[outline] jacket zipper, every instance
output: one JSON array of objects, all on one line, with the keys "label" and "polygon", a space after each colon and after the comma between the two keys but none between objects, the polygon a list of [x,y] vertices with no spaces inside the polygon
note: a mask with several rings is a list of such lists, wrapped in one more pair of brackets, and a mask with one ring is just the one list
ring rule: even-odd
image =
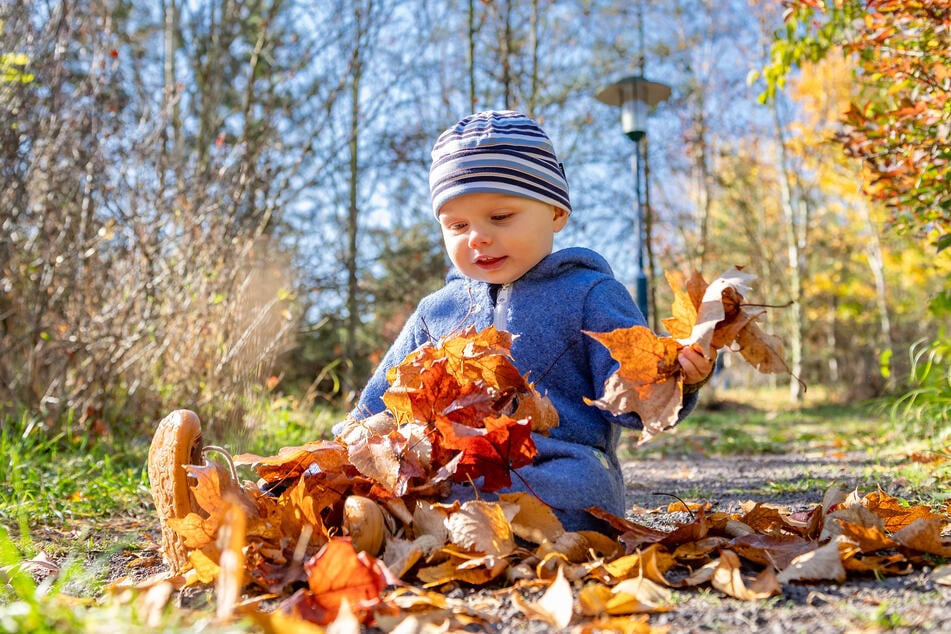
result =
[{"label": "jacket zipper", "polygon": [[501,286],[497,294],[494,310],[493,323],[497,330],[506,330],[507,326],[508,312],[508,305],[511,299],[512,283],[506,283]]}]

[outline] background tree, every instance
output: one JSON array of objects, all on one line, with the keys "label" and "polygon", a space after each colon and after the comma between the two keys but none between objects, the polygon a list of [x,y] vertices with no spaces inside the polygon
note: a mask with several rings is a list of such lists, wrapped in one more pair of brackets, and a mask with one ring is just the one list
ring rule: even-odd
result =
[{"label": "background tree", "polygon": [[855,60],[854,73],[862,88],[842,120],[843,126],[836,137],[849,155],[863,160],[865,193],[889,206],[893,213],[890,223],[894,228],[933,236],[939,249],[950,245],[949,226],[951,219],[951,197],[947,185],[951,176],[948,153],[949,137],[948,109],[951,56],[947,26],[951,16],[951,2],[944,0],[922,3],[911,3],[886,0],[822,2],[801,0],[793,3],[780,36],[773,48],[772,65],[765,70],[769,83],[766,97],[774,94],[794,65],[840,53]]},{"label": "background tree", "polygon": [[[769,331],[800,334],[802,378],[854,394],[857,387],[876,389],[880,355],[940,327],[940,316],[920,310],[951,278],[942,258],[928,258],[912,237],[929,233],[932,244],[947,232],[939,186],[921,216],[870,202],[849,185],[873,173],[827,142],[850,129],[833,115],[832,73],[820,65],[799,73],[803,83],[784,93],[775,113],[757,104],[759,85],[746,82],[750,70],[763,67],[764,42],[783,28],[779,62],[820,51],[808,41],[810,24],[783,20],[774,3],[560,1],[500,2],[393,0],[111,3],[86,0],[59,6],[30,2],[2,5],[0,108],[2,294],[0,298],[0,399],[6,406],[85,414],[87,421],[152,419],[172,407],[191,406],[214,426],[245,420],[246,400],[270,388],[340,406],[361,385],[420,296],[441,284],[447,264],[429,204],[427,179],[432,141],[446,126],[473,110],[508,107],[524,110],[541,120],[566,165],[575,210],[555,246],[585,245],[603,253],[623,282],[632,283],[634,199],[630,141],[620,132],[618,111],[593,99],[598,87],[639,70],[643,52],[648,76],[672,85],[673,95],[652,114],[649,133],[651,252],[657,272],[655,312],[663,316],[671,298],[659,271],[700,269],[709,278],[738,263],[758,274],[756,295],[773,304],[800,298],[799,327],[787,321],[794,311],[771,309]],[[869,4],[886,43],[940,63],[920,69],[907,59],[901,85],[835,84],[870,122],[882,103],[922,124],[922,137],[940,141],[910,155],[924,171],[943,168],[940,89],[944,80],[940,47],[910,48],[941,34],[927,10],[903,11],[883,2]],[[861,78],[869,61],[895,64],[903,57],[867,38],[871,51],[849,53]],[[844,42],[861,28],[824,30]],[[905,233],[884,231],[888,212]],[[897,29],[886,29],[878,14],[898,20]],[[775,257],[791,243],[796,249],[791,259]],[[843,17],[865,9],[844,2]],[[888,182],[866,180],[870,192]]]}]

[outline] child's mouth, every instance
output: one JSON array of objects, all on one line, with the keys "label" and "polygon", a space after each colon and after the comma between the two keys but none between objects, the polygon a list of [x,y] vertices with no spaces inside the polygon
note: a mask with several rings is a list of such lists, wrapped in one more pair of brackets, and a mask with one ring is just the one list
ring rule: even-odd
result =
[{"label": "child's mouth", "polygon": [[501,257],[480,257],[475,262],[476,266],[484,270],[492,270],[500,267],[507,258],[505,255]]}]

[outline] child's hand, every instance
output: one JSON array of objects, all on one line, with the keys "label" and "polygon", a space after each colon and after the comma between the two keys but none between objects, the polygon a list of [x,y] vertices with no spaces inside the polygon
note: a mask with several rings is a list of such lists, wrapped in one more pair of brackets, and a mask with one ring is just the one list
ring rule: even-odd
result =
[{"label": "child's hand", "polygon": [[715,365],[716,351],[711,351],[712,358],[706,358],[696,345],[688,347],[682,349],[678,356],[678,359],[684,371],[684,384],[689,385],[699,383],[705,380],[712,371]]}]

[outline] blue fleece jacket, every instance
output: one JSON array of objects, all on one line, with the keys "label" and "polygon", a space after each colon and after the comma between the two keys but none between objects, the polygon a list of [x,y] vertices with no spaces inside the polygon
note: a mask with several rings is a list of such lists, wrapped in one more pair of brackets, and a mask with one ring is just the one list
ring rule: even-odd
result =
[{"label": "blue fleece jacket", "polygon": [[[364,416],[385,410],[382,397],[388,386],[385,373],[423,343],[438,340],[471,324],[479,331],[493,324],[516,335],[511,351],[516,367],[533,382],[540,393],[549,397],[559,414],[560,424],[547,436],[532,434],[538,449],[534,464],[517,470],[534,492],[555,511],[567,530],[603,530],[604,526],[582,509],[596,505],[614,514],[623,516],[625,488],[616,452],[622,426],[639,429],[642,425],[636,413],[617,417],[584,402],[583,398],[595,399],[601,396],[605,380],[619,367],[605,347],[581,331],[604,332],[646,323],[625,287],[615,279],[607,262],[599,254],[583,248],[569,248],[550,254],[519,279],[505,287],[469,279],[453,268],[448,274],[445,286],[422,300],[363,391],[355,413]],[[695,394],[686,397],[681,417],[690,411],[698,400]],[[463,499],[474,496],[461,485],[452,494]],[[511,491],[527,491],[520,479],[514,476]],[[481,499],[492,498],[480,492]]]}]

